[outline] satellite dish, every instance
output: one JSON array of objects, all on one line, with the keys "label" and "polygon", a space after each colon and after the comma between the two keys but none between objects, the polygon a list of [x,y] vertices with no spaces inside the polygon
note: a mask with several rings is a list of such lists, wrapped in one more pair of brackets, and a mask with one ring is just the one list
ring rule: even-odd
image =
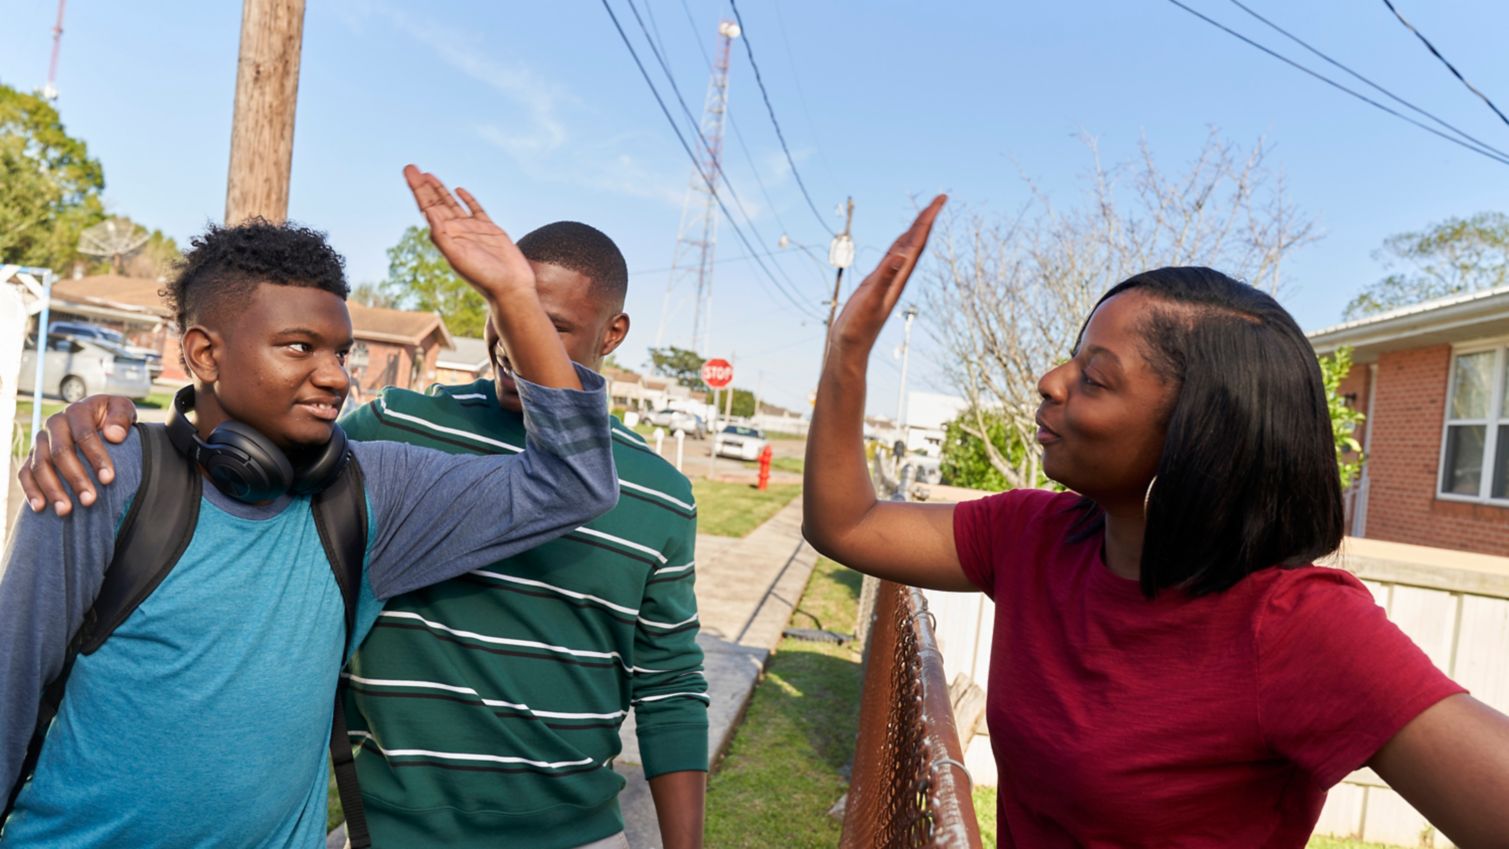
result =
[{"label": "satellite dish", "polygon": [[114,217],[85,229],[80,236],[78,250],[85,255],[109,259],[114,273],[121,273],[124,259],[144,246],[150,238],[150,233],[126,218]]}]

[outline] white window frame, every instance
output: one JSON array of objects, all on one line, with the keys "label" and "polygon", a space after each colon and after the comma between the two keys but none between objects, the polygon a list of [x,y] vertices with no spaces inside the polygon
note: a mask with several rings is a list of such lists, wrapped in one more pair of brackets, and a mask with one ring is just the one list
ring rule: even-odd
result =
[{"label": "white window frame", "polygon": [[[1436,480],[1435,498],[1439,500],[1509,507],[1509,498],[1490,498],[1493,471],[1495,466],[1499,427],[1509,427],[1509,393],[1504,392],[1506,379],[1505,370],[1509,368],[1509,337],[1454,347],[1447,375],[1447,394],[1444,408]],[[1444,492],[1444,476],[1449,429],[1454,426],[1469,426],[1482,425],[1486,432],[1479,491],[1475,496]],[[1450,415],[1456,389],[1454,380],[1457,362],[1460,357],[1492,351],[1495,355],[1490,378],[1490,393],[1487,417],[1480,419],[1452,419]]]}]

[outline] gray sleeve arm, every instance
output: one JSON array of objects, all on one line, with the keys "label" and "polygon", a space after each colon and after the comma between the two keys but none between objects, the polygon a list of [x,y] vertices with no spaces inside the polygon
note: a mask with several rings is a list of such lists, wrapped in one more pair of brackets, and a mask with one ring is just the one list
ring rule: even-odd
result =
[{"label": "gray sleeve arm", "polygon": [[116,479],[110,486],[98,487],[100,501],[88,508],[77,506],[68,517],[59,518],[52,509],[36,514],[23,504],[9,540],[0,577],[0,715],[0,783],[7,794],[15,786],[35,725],[42,692],[61,670],[70,641],[93,604],[113,554],[115,528],[140,483],[140,440],[134,428],[125,443],[107,446],[115,463]]},{"label": "gray sleeve arm", "polygon": [[527,437],[524,452],[514,455],[455,455],[413,446],[384,442],[352,443],[364,473],[376,538],[368,559],[369,579],[376,597],[384,599],[436,583],[537,546],[587,522],[614,507],[619,494],[612,454],[605,381],[597,373],[577,366],[584,390],[551,389],[518,380],[524,406]]}]

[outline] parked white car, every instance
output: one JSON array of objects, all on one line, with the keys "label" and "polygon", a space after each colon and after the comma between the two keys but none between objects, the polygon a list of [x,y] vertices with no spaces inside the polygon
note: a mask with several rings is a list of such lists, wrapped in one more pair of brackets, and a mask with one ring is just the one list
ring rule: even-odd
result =
[{"label": "parked white car", "polygon": [[[92,394],[108,393],[138,399],[146,398],[151,392],[152,383],[146,360],[131,356],[125,350],[112,345],[59,335],[48,335],[44,358],[43,392],[71,403]],[[28,338],[22,354],[18,388],[23,393],[34,392],[36,382],[36,336]]]},{"label": "parked white car", "polygon": [[768,444],[762,432],[756,428],[740,425],[726,425],[715,438],[715,453],[720,456],[725,456],[750,461],[757,460],[760,455]]}]

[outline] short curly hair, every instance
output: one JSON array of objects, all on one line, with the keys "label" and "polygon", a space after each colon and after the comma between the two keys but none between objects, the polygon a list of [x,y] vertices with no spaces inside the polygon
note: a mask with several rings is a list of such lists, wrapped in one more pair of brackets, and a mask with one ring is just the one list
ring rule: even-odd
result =
[{"label": "short curly hair", "polygon": [[329,245],[323,233],[291,223],[275,224],[261,218],[254,218],[233,227],[210,225],[203,234],[194,238],[177,267],[176,274],[160,292],[181,330],[217,314],[225,305],[245,301],[259,283],[322,289],[345,300],[350,294],[344,271],[344,259]]}]

